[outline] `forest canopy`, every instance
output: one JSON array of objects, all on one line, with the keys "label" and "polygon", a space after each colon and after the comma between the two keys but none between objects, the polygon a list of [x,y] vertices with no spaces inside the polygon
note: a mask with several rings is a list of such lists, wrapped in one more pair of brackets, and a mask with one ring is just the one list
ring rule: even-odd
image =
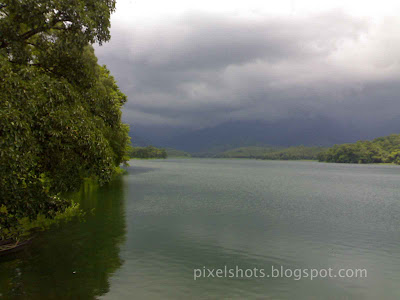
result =
[{"label": "forest canopy", "polygon": [[109,40],[110,15],[115,10],[115,1],[99,0],[68,0],[64,1],[46,0],[23,0],[21,1],[1,1],[0,6],[0,224],[0,238],[6,238],[13,235],[21,219],[27,218],[33,220],[40,216],[52,219],[70,206],[71,202],[61,197],[62,193],[78,189],[85,178],[93,178],[101,184],[110,181],[117,167],[128,160],[127,152],[129,143],[129,127],[121,122],[121,108],[126,101],[126,97],[119,89],[114,79],[106,67],[98,65],[92,44],[96,42],[101,43]]},{"label": "forest canopy", "polygon": [[158,158],[163,158],[163,159],[167,158],[167,152],[165,149],[161,148],[157,148],[153,146],[148,146],[146,147],[132,147],[130,151],[130,157],[133,158],[147,159]]},{"label": "forest canopy", "polygon": [[360,141],[350,144],[335,145],[319,155],[319,161],[342,163],[391,163],[400,164],[400,134],[392,134],[392,135],[377,138],[372,141]]},{"label": "forest canopy", "polygon": [[316,147],[296,146],[285,148],[280,147],[276,146],[264,147],[255,147],[243,147],[230,150],[224,152],[217,155],[216,157],[227,158],[252,158],[270,160],[316,160],[319,154],[325,150],[326,148],[315,146]]}]

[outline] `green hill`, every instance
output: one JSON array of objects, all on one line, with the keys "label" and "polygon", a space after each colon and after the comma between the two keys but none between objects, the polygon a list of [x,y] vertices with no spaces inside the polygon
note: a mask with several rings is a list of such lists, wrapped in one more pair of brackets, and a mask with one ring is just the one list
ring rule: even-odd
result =
[{"label": "green hill", "polygon": [[157,148],[153,146],[149,146],[145,147],[131,147],[130,152],[130,158],[148,159],[161,158],[165,159],[168,156],[166,150],[162,148]]},{"label": "green hill", "polygon": [[228,158],[252,158],[274,160],[301,160],[305,159],[310,160],[316,160],[321,152],[325,152],[326,148],[320,147],[315,147],[297,146],[285,148],[279,147],[269,146],[271,147],[243,147],[230,150],[220,153],[215,157]]},{"label": "green hill", "polygon": [[391,163],[400,164],[400,134],[395,134],[384,137],[377,138],[372,141],[359,141],[355,143],[349,144],[335,145],[319,155],[318,160],[320,161],[342,163]]},{"label": "green hill", "polygon": [[191,157],[191,154],[187,152],[170,148],[167,148],[166,150],[167,156],[171,158],[172,157],[187,157],[187,158]]}]

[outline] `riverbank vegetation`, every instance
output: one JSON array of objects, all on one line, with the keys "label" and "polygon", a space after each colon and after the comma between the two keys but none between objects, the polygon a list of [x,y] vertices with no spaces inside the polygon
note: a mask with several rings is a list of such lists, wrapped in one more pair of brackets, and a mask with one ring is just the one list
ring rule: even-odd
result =
[{"label": "riverbank vegetation", "polygon": [[180,158],[189,158],[193,156],[190,153],[183,151],[170,148],[166,148],[167,156],[171,158],[171,157]]},{"label": "riverbank vegetation", "polygon": [[225,158],[250,158],[270,160],[317,160],[319,154],[326,150],[326,148],[320,147],[315,147],[297,146],[285,148],[280,147],[276,146],[275,147],[271,146],[272,147],[243,147],[230,150],[216,155],[216,157]]},{"label": "riverbank vegetation", "polygon": [[392,134],[392,135],[377,138],[372,141],[359,141],[355,143],[349,144],[336,145],[330,148],[326,151],[319,154],[318,161],[341,163],[389,163],[400,164],[400,134]]},{"label": "riverbank vegetation", "polygon": [[[128,160],[129,127],[121,122],[121,108],[127,98],[119,89],[107,68],[99,65],[91,44],[107,42],[110,38],[110,14],[115,10],[115,1],[109,0],[84,1],[80,0],[56,1],[52,0],[14,1],[7,0],[0,4],[0,209],[0,239],[15,238],[21,234],[22,223],[61,218],[62,214],[70,215],[77,206],[61,195],[78,189],[86,178],[91,178],[102,184],[109,182],[115,173],[118,166]],[[30,228],[25,224],[22,228]]]},{"label": "riverbank vegetation", "polygon": [[159,158],[166,159],[168,155],[167,156],[167,151],[163,148],[157,148],[153,146],[149,146],[145,147],[132,147],[130,151],[130,158],[147,159],[152,159]]}]

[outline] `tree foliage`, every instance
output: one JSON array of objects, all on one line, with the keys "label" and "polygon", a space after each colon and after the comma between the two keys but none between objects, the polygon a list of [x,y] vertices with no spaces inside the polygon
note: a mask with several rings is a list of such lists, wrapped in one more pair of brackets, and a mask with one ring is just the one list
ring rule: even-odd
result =
[{"label": "tree foliage", "polygon": [[278,147],[274,147],[243,147],[230,150],[217,155],[217,157],[230,158],[252,158],[270,160],[316,160],[319,154],[326,149],[322,147],[316,147],[296,146],[285,148]]},{"label": "tree foliage", "polygon": [[[3,0],[0,4],[0,49],[5,49],[11,59],[15,62],[25,62],[47,60],[52,66],[56,55],[59,64],[61,60],[75,61],[72,55],[65,55],[63,47],[80,48],[88,44],[92,44],[96,42],[100,43],[110,40],[110,15],[115,9],[115,0]],[[45,56],[50,53],[50,57]]]},{"label": "tree foliage", "polygon": [[0,5],[0,208],[0,236],[5,237],[8,230],[17,224],[19,219],[26,217],[34,220],[39,214],[52,218],[69,206],[70,202],[60,197],[60,193],[74,190],[79,188],[84,178],[91,177],[103,184],[111,179],[116,166],[128,159],[127,152],[129,141],[128,126],[121,122],[121,107],[126,101],[126,97],[119,89],[106,67],[98,65],[91,43],[96,42],[102,43],[109,39],[109,18],[115,6],[115,1],[49,0],[41,1],[31,0],[3,1]]},{"label": "tree foliage", "polygon": [[391,163],[400,164],[400,134],[394,134],[389,136],[377,138],[372,141],[361,141],[351,144],[336,145],[319,155],[319,161],[342,163]]},{"label": "tree foliage", "polygon": [[167,152],[165,149],[161,148],[157,148],[153,146],[148,146],[146,147],[132,147],[130,151],[130,157],[133,158],[147,159],[158,158],[163,158],[163,159],[167,158]]},{"label": "tree foliage", "polygon": [[166,148],[166,153],[168,157],[182,157],[189,158],[193,156],[189,153],[184,151],[171,148]]}]

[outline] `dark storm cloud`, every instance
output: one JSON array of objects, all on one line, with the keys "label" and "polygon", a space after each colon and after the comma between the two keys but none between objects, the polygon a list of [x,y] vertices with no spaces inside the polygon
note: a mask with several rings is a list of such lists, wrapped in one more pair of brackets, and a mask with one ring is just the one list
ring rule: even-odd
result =
[{"label": "dark storm cloud", "polygon": [[[296,17],[259,16],[255,18],[248,18],[200,13],[189,13],[173,18],[147,24],[134,26],[113,21],[111,42],[95,50],[101,63],[106,63],[129,99],[123,116],[127,122],[145,125],[183,126],[193,128],[215,125],[230,120],[247,120],[252,119],[273,120],[298,114],[309,115],[327,115],[339,119],[356,119],[360,122],[394,117],[396,110],[400,112],[400,104],[397,100],[400,44],[397,30],[387,31],[400,25],[397,20],[389,20],[382,25],[373,27],[368,20],[353,18],[340,11],[332,11],[327,13]],[[390,41],[390,47],[382,46]],[[385,103],[384,107],[378,103]]]}]

